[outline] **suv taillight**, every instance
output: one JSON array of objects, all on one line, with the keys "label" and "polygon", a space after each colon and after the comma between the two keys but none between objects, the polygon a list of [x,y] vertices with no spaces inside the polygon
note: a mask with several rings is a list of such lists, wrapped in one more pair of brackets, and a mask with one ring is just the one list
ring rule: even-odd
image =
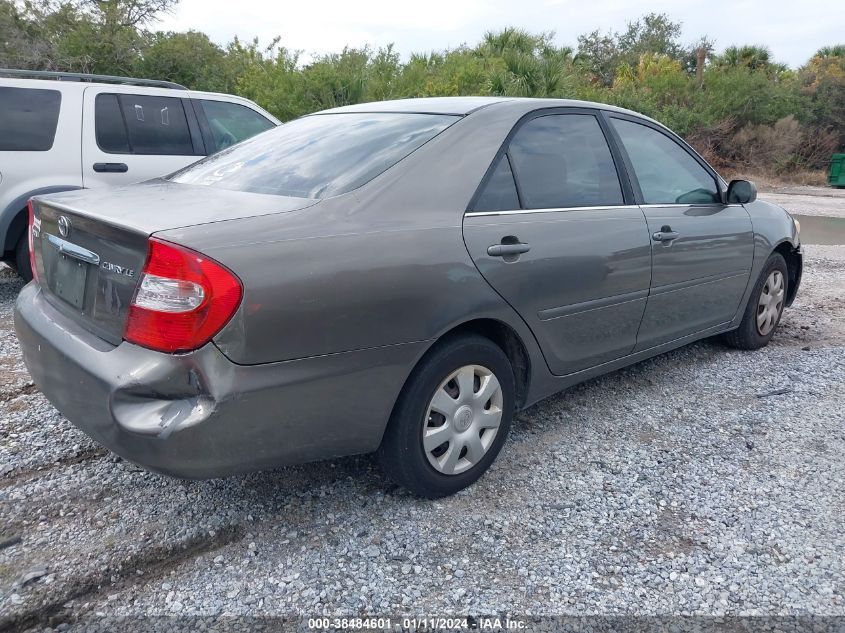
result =
[{"label": "suv taillight", "polygon": [[243,292],[241,282],[231,271],[201,253],[174,244],[150,238],[148,256],[141,276],[141,280],[131,304],[124,335],[126,341],[163,352],[183,352],[199,348],[212,339],[230,319],[240,304]]},{"label": "suv taillight", "polygon": [[29,258],[32,276],[35,281],[39,281],[34,248],[35,214],[32,200],[30,199],[27,204],[28,210],[28,223],[27,232],[28,238]]}]

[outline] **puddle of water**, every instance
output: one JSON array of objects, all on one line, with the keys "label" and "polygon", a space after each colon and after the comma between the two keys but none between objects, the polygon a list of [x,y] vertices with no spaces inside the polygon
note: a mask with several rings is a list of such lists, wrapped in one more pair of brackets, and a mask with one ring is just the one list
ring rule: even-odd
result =
[{"label": "puddle of water", "polygon": [[821,216],[813,216],[793,214],[793,217],[799,221],[801,226],[800,239],[803,244],[829,245],[845,245],[845,218]]}]

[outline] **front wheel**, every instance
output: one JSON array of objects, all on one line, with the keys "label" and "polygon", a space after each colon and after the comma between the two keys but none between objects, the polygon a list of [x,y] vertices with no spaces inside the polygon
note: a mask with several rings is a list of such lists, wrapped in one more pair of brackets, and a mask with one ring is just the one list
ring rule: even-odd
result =
[{"label": "front wheel", "polygon": [[767,261],[749,298],[743,318],[738,328],[724,335],[725,342],[732,347],[748,350],[758,349],[766,345],[772,338],[782,315],[787,294],[788,270],[783,256],[774,252]]},{"label": "front wheel", "polygon": [[428,498],[437,498],[452,494],[474,483],[494,461],[508,434],[514,411],[515,382],[512,367],[507,357],[495,343],[481,336],[471,335],[451,339],[438,344],[420,363],[410,377],[395,407],[377,455],[380,466],[387,476],[417,495]]}]

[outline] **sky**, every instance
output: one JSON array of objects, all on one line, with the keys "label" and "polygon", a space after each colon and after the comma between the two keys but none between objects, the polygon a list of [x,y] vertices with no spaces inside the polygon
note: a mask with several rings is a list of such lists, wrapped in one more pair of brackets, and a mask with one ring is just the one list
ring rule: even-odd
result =
[{"label": "sky", "polygon": [[624,30],[626,23],[648,12],[664,13],[683,24],[683,42],[696,42],[703,34],[715,41],[717,53],[734,44],[763,44],[770,48],[774,60],[798,68],[822,46],[845,42],[845,2],[838,0],[708,0],[651,0],[642,3],[635,0],[448,0],[298,0],[292,3],[269,0],[182,0],[173,13],[154,25],[154,29],[181,31],[192,29],[207,33],[216,43],[225,44],[236,36],[245,41],[257,36],[263,45],[280,35],[282,47],[303,51],[306,59],[313,54],[339,52],[344,46],[359,47],[366,45],[376,48],[391,43],[404,58],[413,52],[425,52],[478,42],[486,31],[513,25],[534,32],[555,31],[557,44],[576,47],[578,35],[596,30]]}]

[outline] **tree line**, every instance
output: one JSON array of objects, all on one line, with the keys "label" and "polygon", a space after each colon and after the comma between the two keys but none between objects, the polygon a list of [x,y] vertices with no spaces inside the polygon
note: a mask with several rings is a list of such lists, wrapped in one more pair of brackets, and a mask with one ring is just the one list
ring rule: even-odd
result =
[{"label": "tree line", "polygon": [[824,46],[797,70],[776,62],[765,45],[733,46],[718,54],[706,35],[692,45],[681,42],[681,25],[665,14],[650,13],[630,22],[622,32],[595,31],[579,36],[573,46],[559,46],[552,32],[532,33],[514,27],[486,33],[479,42],[447,50],[413,53],[404,60],[392,46],[355,48],[304,58],[302,51],[289,50],[277,39],[267,44],[237,39],[221,47],[200,31],[166,32],[151,30],[156,18],[173,8],[179,0],[0,0],[0,67],[101,73],[171,80],[193,89],[234,93],[250,98],[284,121],[325,108],[368,101],[412,97],[460,95],[494,95],[573,98],[608,103],[639,111],[668,125],[697,147],[712,162],[723,169],[787,175],[825,167],[831,153],[845,146],[845,45]]}]

